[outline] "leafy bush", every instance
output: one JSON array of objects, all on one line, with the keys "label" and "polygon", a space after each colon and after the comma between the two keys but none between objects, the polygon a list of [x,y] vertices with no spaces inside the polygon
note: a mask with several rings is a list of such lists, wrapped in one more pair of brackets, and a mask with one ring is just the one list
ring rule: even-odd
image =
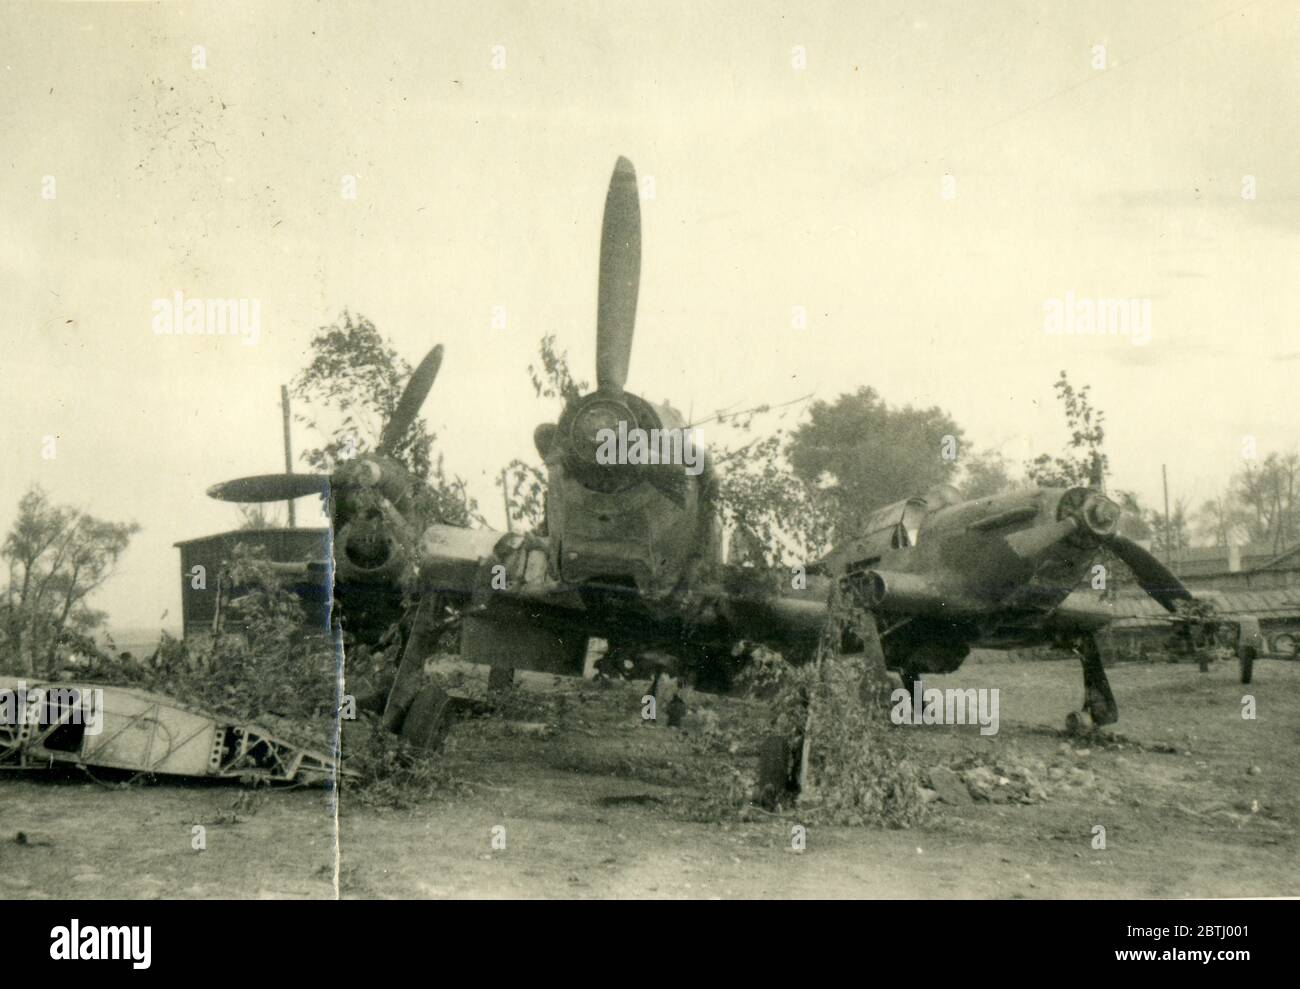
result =
[{"label": "leafy bush", "polygon": [[[419,804],[440,793],[455,792],[457,786],[437,754],[416,748],[398,736],[390,733],[373,723],[356,724],[345,736],[344,767],[358,775],[343,778],[342,786],[345,796],[341,806],[353,802],[358,805],[373,808],[405,809]],[[353,751],[349,745],[357,735],[361,737]]]},{"label": "leafy bush", "polygon": [[89,679],[148,689],[211,713],[249,722],[269,715],[300,720],[319,738],[332,736],[340,678],[339,663],[331,640],[321,631],[308,626],[300,599],[287,588],[260,548],[238,547],[230,564],[221,577],[221,588],[238,588],[238,596],[223,601],[221,620],[214,634],[181,641],[164,632],[154,654],[142,663],[98,652],[85,673]]},{"label": "leafy bush", "polygon": [[872,668],[863,653],[841,655],[840,645],[847,630],[860,641],[876,641],[864,615],[832,595],[830,618],[816,662],[800,667],[786,666],[783,684],[774,700],[776,731],[793,746],[806,751],[799,805],[809,822],[906,828],[924,818],[928,806],[921,801],[919,767],[912,763],[877,699],[886,683],[884,667]]},{"label": "leafy bush", "polygon": [[734,685],[748,696],[763,699],[770,699],[778,696],[788,684],[792,669],[781,654],[761,645],[750,647],[748,643],[742,643],[736,651],[748,653],[746,665],[736,674]]}]

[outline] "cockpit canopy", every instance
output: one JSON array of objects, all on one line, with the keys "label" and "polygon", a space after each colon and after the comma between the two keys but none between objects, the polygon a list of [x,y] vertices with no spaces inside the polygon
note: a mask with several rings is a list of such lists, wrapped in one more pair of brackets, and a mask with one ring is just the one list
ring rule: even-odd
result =
[{"label": "cockpit canopy", "polygon": [[859,534],[859,538],[872,542],[880,542],[887,536],[889,548],[897,549],[916,545],[919,539],[921,526],[930,507],[925,499],[913,497],[901,500],[877,510],[867,518]]}]

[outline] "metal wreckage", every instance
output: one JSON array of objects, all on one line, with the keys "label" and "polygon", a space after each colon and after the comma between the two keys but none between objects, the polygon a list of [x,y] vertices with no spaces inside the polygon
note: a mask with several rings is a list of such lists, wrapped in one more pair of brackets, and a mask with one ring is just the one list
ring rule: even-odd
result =
[{"label": "metal wreckage", "polygon": [[289,739],[261,725],[219,718],[149,691],[115,686],[43,681],[30,682],[14,677],[0,677],[0,769],[101,769],[145,775],[223,778],[255,783],[314,783],[334,778],[337,769],[333,755]]},{"label": "metal wreckage", "polygon": [[[841,651],[860,653],[869,669],[896,671],[911,692],[920,677],[957,670],[973,647],[999,649],[1046,645],[1073,649],[1082,660],[1084,712],[1095,726],[1115,723],[1118,713],[1096,635],[1125,612],[1100,594],[1079,588],[1103,548],[1123,561],[1176,627],[1187,630],[1190,593],[1151,553],[1119,532],[1120,508],[1097,486],[1017,491],[964,502],[948,487],[863,511],[857,530],[809,568],[807,585],[795,590],[741,563],[725,562],[718,524],[718,473],[706,453],[700,470],[669,462],[611,463],[598,453],[608,433],[661,435],[691,428],[676,411],[626,391],[640,272],[640,211],[634,166],[620,157],[608,188],[601,234],[596,335],[596,390],[567,403],[557,422],[537,426],[533,440],[549,474],[543,527],[531,534],[426,522],[436,511],[431,492],[393,457],[431,390],[444,354],[434,346],[413,373],[375,448],[327,474],[269,474],[231,480],[208,489],[214,499],[244,503],[283,501],[315,494],[327,499],[333,542],[333,593],[335,621],[358,642],[373,642],[396,625],[402,638],[396,668],[372,700],[384,728],[427,750],[439,747],[454,718],[451,697],[425,675],[425,664],[444,632],[457,628],[462,659],[499,668],[582,676],[590,638],[607,641],[604,670],[647,677],[637,660],[647,654],[672,657],[672,672],[704,690],[726,690],[747,659],[736,643],[762,644],[797,664],[813,660],[828,622],[831,583],[867,616],[867,629],[844,634]],[[111,745],[83,739],[75,759],[158,772],[286,779],[334,773],[334,756],[299,748],[253,726],[233,725],[140,692],[113,689],[103,715]],[[17,744],[28,761],[74,759],[55,733]],[[789,751],[784,786],[797,787],[797,753]]]},{"label": "metal wreckage", "polygon": [[[1054,644],[1080,655],[1084,686],[1083,710],[1095,726],[1115,723],[1119,712],[1101,659],[1098,632],[1128,612],[1099,593],[1079,589],[1103,548],[1122,560],[1175,626],[1187,633],[1192,595],[1148,550],[1119,532],[1120,508],[1097,485],[1011,492],[964,502],[948,487],[863,512],[857,531],[808,569],[813,578],[800,590],[767,580],[753,568],[724,561],[718,523],[718,475],[706,453],[700,470],[669,462],[611,463],[599,451],[611,433],[662,435],[691,428],[672,407],[653,404],[625,389],[632,347],[641,255],[638,185],[631,161],[619,158],[608,189],[601,232],[596,331],[596,390],[567,403],[557,422],[538,425],[533,440],[549,476],[543,527],[524,534],[417,521],[427,517],[428,493],[392,456],[433,386],[444,352],[436,345],[415,370],[376,447],[326,475],[274,474],[242,478],[213,486],[210,497],[233,502],[270,502],[317,494],[327,498],[334,541],[334,598],[341,626],[363,642],[400,621],[402,646],[391,684],[377,699],[384,726],[422,746],[437,747],[453,721],[450,696],[428,680],[423,667],[442,633],[457,625],[461,658],[500,669],[582,675],[590,638],[606,640],[605,670],[649,677],[636,661],[645,654],[673,657],[673,671],[703,689],[726,690],[746,660],[732,648],[739,642],[761,643],[797,664],[813,659],[829,617],[828,589],[832,581],[868,616],[868,634],[845,637],[843,650],[863,652],[868,666],[896,671],[910,690],[920,676],[956,671],[973,647],[1002,649]],[[413,588],[416,607],[402,615],[399,602]]]}]

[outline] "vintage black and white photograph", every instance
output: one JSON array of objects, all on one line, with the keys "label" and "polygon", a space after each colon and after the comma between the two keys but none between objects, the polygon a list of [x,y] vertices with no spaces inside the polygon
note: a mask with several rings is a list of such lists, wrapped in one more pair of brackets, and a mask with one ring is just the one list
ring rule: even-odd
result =
[{"label": "vintage black and white photograph", "polygon": [[[1300,432],[1300,307],[1300,16],[1286,0],[718,2],[232,2],[4,4],[0,9],[0,887],[3,900],[1182,900],[1300,896]],[[38,949],[56,959],[143,958],[148,949],[73,914]],[[1192,946],[1229,960],[1250,942],[1222,928]]]}]

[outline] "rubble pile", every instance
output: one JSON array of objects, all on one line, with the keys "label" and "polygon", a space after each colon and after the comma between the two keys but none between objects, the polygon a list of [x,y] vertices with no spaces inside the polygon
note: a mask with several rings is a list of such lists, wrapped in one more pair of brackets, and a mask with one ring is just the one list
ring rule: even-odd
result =
[{"label": "rubble pile", "polygon": [[1056,795],[1062,796],[1086,791],[1090,798],[1104,803],[1115,799],[1115,784],[1090,763],[1091,749],[1077,749],[1063,742],[1051,759],[1036,758],[967,756],[953,763],[929,768],[925,775],[926,786],[922,787],[922,800],[959,806],[982,802],[997,804],[1032,804],[1046,802]]}]

